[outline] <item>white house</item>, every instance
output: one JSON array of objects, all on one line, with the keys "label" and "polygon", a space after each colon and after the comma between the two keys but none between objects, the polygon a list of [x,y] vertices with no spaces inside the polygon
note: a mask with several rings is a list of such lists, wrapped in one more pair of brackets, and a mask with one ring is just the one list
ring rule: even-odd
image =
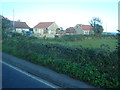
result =
[{"label": "white house", "polygon": [[24,31],[29,31],[30,27],[24,22],[16,21],[14,23],[14,28],[16,32],[21,33]]}]

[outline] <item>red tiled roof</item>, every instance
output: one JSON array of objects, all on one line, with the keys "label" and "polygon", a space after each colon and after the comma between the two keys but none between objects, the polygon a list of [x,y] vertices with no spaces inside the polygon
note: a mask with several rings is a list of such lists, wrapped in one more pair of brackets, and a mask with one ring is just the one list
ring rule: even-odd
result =
[{"label": "red tiled roof", "polygon": [[90,25],[82,25],[82,29],[85,30],[89,31],[93,29],[92,28]]},{"label": "red tiled roof", "polygon": [[14,24],[15,24],[15,28],[31,28],[24,22],[19,22],[15,21]]},{"label": "red tiled roof", "polygon": [[34,27],[35,28],[47,28],[53,23],[55,22],[41,22]]}]

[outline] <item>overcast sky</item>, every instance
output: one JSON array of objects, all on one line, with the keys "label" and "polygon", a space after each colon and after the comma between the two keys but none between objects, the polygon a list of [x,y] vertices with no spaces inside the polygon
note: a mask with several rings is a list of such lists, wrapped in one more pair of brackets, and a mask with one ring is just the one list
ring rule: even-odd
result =
[{"label": "overcast sky", "polygon": [[91,17],[98,17],[102,20],[103,24],[104,31],[111,32],[116,32],[116,31],[118,28],[118,2],[119,0],[81,0],[38,0],[1,0],[0,3],[0,14],[1,14],[11,20],[13,20],[13,8],[14,10],[14,16],[15,20],[20,20],[27,23],[31,28],[33,27],[40,22],[56,22],[56,23],[59,27],[63,27],[65,29],[68,27],[73,27],[77,24],[84,24],[89,25],[89,21],[93,18]]}]

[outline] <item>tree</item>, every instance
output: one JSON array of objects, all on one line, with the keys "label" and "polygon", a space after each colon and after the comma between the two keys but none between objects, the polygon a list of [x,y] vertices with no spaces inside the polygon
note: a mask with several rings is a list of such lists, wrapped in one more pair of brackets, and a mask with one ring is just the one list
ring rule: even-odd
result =
[{"label": "tree", "polygon": [[2,20],[2,30],[8,29],[8,30],[13,28],[12,21],[11,21],[3,16],[0,16]]},{"label": "tree", "polygon": [[63,27],[60,27],[60,30],[63,30]]},{"label": "tree", "polygon": [[63,27],[60,27],[55,30],[57,31],[63,31]]},{"label": "tree", "polygon": [[94,32],[95,37],[96,36],[100,36],[102,33],[104,29],[103,29],[101,20],[99,18],[95,17],[89,22],[92,27],[92,28]]},{"label": "tree", "polygon": [[2,31],[2,37],[3,39],[8,37],[9,35],[10,37],[11,32],[9,31],[13,29],[12,21],[11,21],[3,16],[0,15],[0,19],[2,20],[1,23],[2,21],[1,25],[2,29],[1,27]]}]

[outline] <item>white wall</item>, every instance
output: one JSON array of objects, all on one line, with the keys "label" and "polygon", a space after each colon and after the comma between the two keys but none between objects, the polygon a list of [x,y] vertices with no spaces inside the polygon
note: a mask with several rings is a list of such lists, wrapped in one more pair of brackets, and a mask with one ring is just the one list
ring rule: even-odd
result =
[{"label": "white wall", "polygon": [[51,34],[56,34],[56,30],[58,27],[59,26],[55,23],[51,24],[48,28],[50,31],[51,29]]},{"label": "white wall", "polygon": [[43,34],[43,29],[35,28],[33,28],[33,32],[36,34]]},{"label": "white wall", "polygon": [[29,31],[29,29],[21,28],[16,28],[16,32],[21,33],[23,32],[21,31]]}]

